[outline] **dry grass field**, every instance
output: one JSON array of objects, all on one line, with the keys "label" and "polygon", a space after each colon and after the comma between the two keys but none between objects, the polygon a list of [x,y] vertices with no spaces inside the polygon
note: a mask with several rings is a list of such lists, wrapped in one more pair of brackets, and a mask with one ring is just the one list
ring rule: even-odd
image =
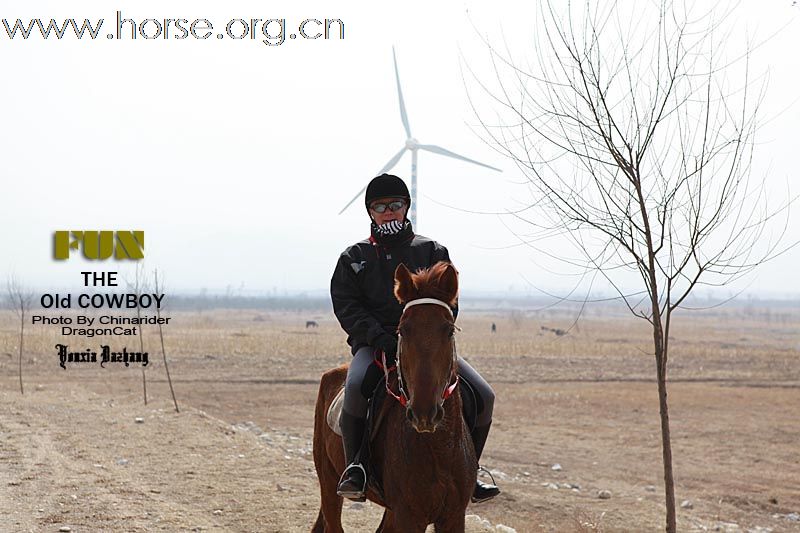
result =
[{"label": "dry grass field", "polygon": [[[18,323],[10,312],[0,313],[0,531],[126,531],[308,531],[318,510],[318,493],[310,451],[314,404],[320,373],[349,359],[343,332],[329,311],[294,313],[257,310],[171,311],[172,323],[164,329],[169,364],[181,412],[172,409],[156,327],[143,327],[149,405],[142,402],[142,370],[137,366],[74,364],[59,368],[54,345],[63,341],[58,326],[26,326],[24,370],[25,395],[20,396],[17,374]],[[660,531],[664,523],[662,470],[655,365],[646,324],[619,311],[590,309],[575,326],[572,311],[515,312],[465,309],[459,317],[458,351],[487,377],[497,392],[494,425],[482,463],[493,471],[504,493],[494,501],[469,507],[468,531],[496,531],[498,523],[522,531]],[[680,531],[800,531],[800,307],[760,308],[741,305],[677,316],[672,332],[669,386],[676,488]],[[344,504],[347,530],[372,531],[379,523],[379,508]],[[138,338],[74,338],[69,349],[97,348],[102,344],[138,350]],[[320,327],[305,329],[305,321],[314,319]],[[600,490],[612,493],[608,500],[597,497]],[[569,330],[563,336],[545,328]]]}]

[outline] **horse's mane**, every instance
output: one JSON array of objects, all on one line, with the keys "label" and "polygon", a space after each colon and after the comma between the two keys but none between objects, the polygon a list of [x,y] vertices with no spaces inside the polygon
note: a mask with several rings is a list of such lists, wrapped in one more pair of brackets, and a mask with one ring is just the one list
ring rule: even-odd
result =
[{"label": "horse's mane", "polygon": [[457,299],[457,285],[453,295],[449,290],[440,286],[441,278],[448,266],[453,266],[449,263],[441,261],[430,267],[422,269],[412,274],[412,280],[420,298],[433,298],[441,300],[453,306]]}]

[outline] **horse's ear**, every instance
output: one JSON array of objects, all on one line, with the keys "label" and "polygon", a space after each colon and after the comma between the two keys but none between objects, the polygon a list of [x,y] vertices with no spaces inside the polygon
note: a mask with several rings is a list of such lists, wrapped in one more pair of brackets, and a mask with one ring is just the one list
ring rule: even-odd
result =
[{"label": "horse's ear", "polygon": [[439,287],[445,294],[445,301],[451,306],[455,305],[458,294],[458,273],[454,266],[450,263],[445,263],[442,273],[439,279]]},{"label": "horse's ear", "polygon": [[403,263],[400,263],[397,267],[394,274],[395,281],[394,288],[394,293],[398,301],[403,305],[407,302],[417,298],[417,290],[412,279],[411,273]]}]

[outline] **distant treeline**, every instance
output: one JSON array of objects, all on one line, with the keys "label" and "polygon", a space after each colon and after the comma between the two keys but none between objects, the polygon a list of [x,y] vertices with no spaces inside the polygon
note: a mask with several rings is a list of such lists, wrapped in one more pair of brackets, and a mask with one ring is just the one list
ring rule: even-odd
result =
[{"label": "distant treeline", "polygon": [[293,296],[279,296],[275,297],[257,296],[208,295],[168,295],[168,308],[175,310],[198,310],[227,308],[228,309],[249,309],[279,311],[332,311],[330,298]]},{"label": "distant treeline", "polygon": [[[331,313],[332,309],[330,298],[319,294],[259,295],[213,294],[181,294],[167,293],[163,299],[164,310],[175,310],[198,311],[220,309],[247,309],[271,311],[318,312]],[[585,303],[579,300],[559,302],[556,306],[552,299],[527,296],[509,297],[497,297],[463,294],[460,299],[460,309],[464,312],[501,314],[512,311],[526,315],[544,314],[581,314],[585,316],[610,315],[626,315],[630,312],[621,302],[597,298],[594,302],[590,300]],[[751,297],[741,297],[728,301],[715,298],[690,298],[683,304],[704,314],[727,314],[731,313],[756,314],[781,312],[800,313],[800,299],[758,299]],[[38,293],[32,303],[33,309],[42,309]],[[78,294],[73,294],[72,299],[76,300]],[[50,309],[54,311],[64,309]]]},{"label": "distant treeline", "polygon": [[[329,297],[297,295],[275,296],[199,295],[169,295],[165,298],[168,309],[180,310],[231,309],[255,309],[277,311],[307,311],[332,312],[332,306]],[[509,298],[498,298],[462,295],[459,303],[463,312],[477,312],[500,313],[516,310],[528,313],[544,312],[557,314],[578,312],[582,308],[583,313],[594,316],[609,313],[627,315],[628,311],[623,303],[616,301],[590,302],[585,305],[581,302],[562,302],[554,307],[551,299],[529,297]],[[724,302],[718,299],[689,299],[684,303],[689,307],[695,307],[704,314],[749,313],[771,309],[775,311],[797,311],[800,306],[800,300],[782,300],[742,298]]]}]

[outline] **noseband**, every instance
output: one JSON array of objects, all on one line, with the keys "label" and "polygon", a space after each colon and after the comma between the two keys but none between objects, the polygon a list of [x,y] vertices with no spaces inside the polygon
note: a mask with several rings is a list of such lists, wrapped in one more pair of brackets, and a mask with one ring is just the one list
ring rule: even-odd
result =
[{"label": "noseband", "polygon": [[[382,351],[382,362],[386,380],[385,379],[386,392],[396,399],[405,408],[410,400],[404,388],[401,367],[402,339],[398,332],[398,348],[396,358],[396,365],[398,380],[399,395],[394,393],[389,386],[389,368],[387,367],[386,354]],[[455,341],[455,337],[452,340],[452,357],[450,367],[450,375],[448,382],[453,381],[444,390],[442,396],[442,403],[451,396],[459,382],[459,376],[457,370],[457,355]],[[453,317],[452,310],[448,304],[440,300],[432,298],[420,298],[406,303],[403,314],[411,307],[415,305],[430,304],[438,305],[443,307],[447,310],[451,317]],[[453,323],[454,328],[458,331],[462,329]]]}]

